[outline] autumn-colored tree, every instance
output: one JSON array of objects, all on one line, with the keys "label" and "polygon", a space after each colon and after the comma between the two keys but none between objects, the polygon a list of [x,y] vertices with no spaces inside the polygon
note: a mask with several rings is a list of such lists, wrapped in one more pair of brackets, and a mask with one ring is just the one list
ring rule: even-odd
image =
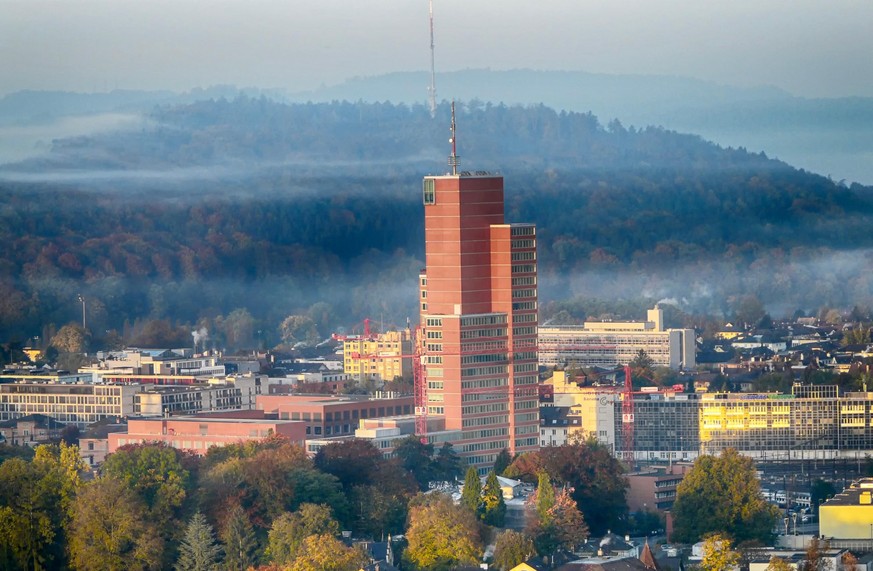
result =
[{"label": "autumn-colored tree", "polygon": [[538,479],[538,474],[543,468],[542,458],[539,452],[529,452],[518,455],[503,472],[504,476],[530,483],[536,483]]},{"label": "autumn-colored tree", "polygon": [[534,512],[527,529],[528,534],[532,537],[538,553],[542,555],[550,555],[557,549],[561,547],[572,551],[588,537],[589,529],[571,494],[571,490],[563,488],[556,494],[548,478],[548,474],[542,471],[539,485],[535,493],[528,501]]},{"label": "autumn-colored tree", "polygon": [[830,543],[826,540],[821,540],[814,536],[807,545],[803,567],[804,571],[833,571],[830,564],[830,560],[825,558],[825,552],[830,549]]},{"label": "autumn-colored tree", "polygon": [[511,530],[506,530],[497,537],[495,544],[493,563],[496,568],[500,571],[508,571],[533,556],[536,552],[533,541],[526,534]]},{"label": "autumn-colored tree", "polygon": [[740,560],[740,555],[731,548],[731,540],[719,534],[713,534],[706,538],[703,545],[703,556],[700,565],[700,571],[729,571],[735,568]]},{"label": "autumn-colored tree", "polygon": [[377,483],[379,467],[386,462],[383,454],[369,440],[359,439],[350,439],[337,442],[333,442],[319,448],[313,459],[314,466],[324,472],[336,476],[346,491],[357,485],[367,485]]},{"label": "autumn-colored tree", "polygon": [[753,461],[732,449],[727,449],[719,456],[704,455],[698,458],[677,489],[677,497],[673,507],[674,523],[673,540],[692,544],[710,533],[719,533],[738,542],[757,540],[767,544],[772,535],[778,514],[776,508],[765,501],[761,495]]},{"label": "autumn-colored tree", "polygon": [[161,568],[161,561],[164,544],[154,522],[149,517],[142,500],[121,481],[110,477],[103,477],[85,486],[80,490],[74,503],[69,546],[73,568],[83,571],[144,571]]},{"label": "autumn-colored tree", "polygon": [[79,324],[72,323],[62,326],[51,340],[51,345],[59,351],[63,353],[80,353],[85,351],[87,339],[84,329]]},{"label": "autumn-colored tree", "polygon": [[304,315],[290,315],[283,320],[279,328],[282,340],[287,344],[304,343],[314,344],[318,342],[319,336],[315,323],[311,317]]},{"label": "autumn-colored tree", "polygon": [[498,527],[502,527],[504,523],[507,508],[503,496],[503,492],[495,473],[492,470],[487,477],[485,485],[482,490],[481,502],[482,518],[487,525]]},{"label": "autumn-colored tree", "polygon": [[288,571],[358,571],[367,561],[367,556],[362,550],[349,547],[330,534],[307,536],[303,541],[296,557],[287,568]]},{"label": "autumn-colored tree", "polygon": [[540,452],[543,467],[557,483],[572,490],[572,496],[578,506],[584,506],[587,523],[592,533],[599,535],[611,530],[623,529],[626,521],[627,507],[625,496],[628,484],[624,474],[624,468],[606,446],[591,437],[585,438],[580,436],[572,439],[568,444],[543,448]]},{"label": "autumn-colored tree", "polygon": [[784,559],[776,556],[772,556],[766,569],[766,571],[792,571],[795,567],[789,563]]},{"label": "autumn-colored tree", "polygon": [[339,525],[333,518],[330,506],[304,503],[299,508],[297,512],[285,512],[273,521],[268,538],[267,556],[272,563],[279,565],[286,565],[291,563],[297,556],[304,539],[311,536],[336,536],[339,532]]},{"label": "autumn-colored tree", "polygon": [[858,571],[858,560],[856,556],[850,552],[845,552],[842,557],[842,563],[843,571]]},{"label": "autumn-colored tree", "polygon": [[476,516],[467,509],[453,504],[450,498],[439,496],[434,496],[411,508],[406,536],[409,543],[403,556],[415,567],[423,571],[446,571],[457,565],[466,564],[475,565],[479,560],[483,546]]}]

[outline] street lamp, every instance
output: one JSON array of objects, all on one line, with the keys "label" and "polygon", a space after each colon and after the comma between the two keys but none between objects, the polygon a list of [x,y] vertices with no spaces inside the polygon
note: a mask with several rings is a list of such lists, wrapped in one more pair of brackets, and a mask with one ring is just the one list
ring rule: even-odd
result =
[{"label": "street lamp", "polygon": [[82,294],[78,294],[78,301],[80,301],[82,305],[82,316],[83,330],[86,330],[86,302],[84,297]]},{"label": "street lamp", "polygon": [[797,518],[797,512],[793,512],[792,515],[794,532],[795,537],[797,534],[797,524],[796,526]]}]

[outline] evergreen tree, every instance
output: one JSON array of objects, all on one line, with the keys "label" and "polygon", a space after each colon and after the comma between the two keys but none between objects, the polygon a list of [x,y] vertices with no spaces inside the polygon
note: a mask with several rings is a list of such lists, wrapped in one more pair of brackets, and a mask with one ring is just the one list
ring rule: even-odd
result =
[{"label": "evergreen tree", "polygon": [[471,465],[467,470],[460,503],[478,517],[481,511],[481,507],[482,501],[481,496],[482,492],[481,483],[476,468]]},{"label": "evergreen tree", "polygon": [[225,552],[224,568],[228,571],[245,571],[250,566],[256,563],[258,546],[253,527],[245,511],[240,505],[236,504],[229,511],[221,536]]},{"label": "evergreen tree", "polygon": [[550,510],[555,504],[555,492],[548,473],[543,470],[538,473],[538,484],[536,494],[536,499],[535,508],[540,522],[544,524],[551,522]]},{"label": "evergreen tree", "polygon": [[508,449],[504,448],[497,456],[495,460],[494,469],[495,473],[500,476],[504,475],[504,472],[509,466],[512,462],[513,458]]},{"label": "evergreen tree", "polygon": [[214,531],[203,514],[197,512],[190,520],[179,548],[179,556],[175,567],[176,571],[213,571],[217,566],[222,551],[220,546],[216,543]]},{"label": "evergreen tree", "polygon": [[502,527],[504,523],[506,511],[506,506],[501,488],[495,472],[493,471],[489,473],[482,494],[482,519],[486,524],[497,527]]}]

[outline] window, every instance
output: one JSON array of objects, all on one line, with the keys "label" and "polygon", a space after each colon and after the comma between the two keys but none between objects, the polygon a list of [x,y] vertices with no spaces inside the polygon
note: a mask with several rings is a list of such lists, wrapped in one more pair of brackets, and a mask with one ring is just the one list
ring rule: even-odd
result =
[{"label": "window", "polygon": [[423,203],[426,205],[430,205],[435,204],[435,187],[433,179],[423,179]]}]

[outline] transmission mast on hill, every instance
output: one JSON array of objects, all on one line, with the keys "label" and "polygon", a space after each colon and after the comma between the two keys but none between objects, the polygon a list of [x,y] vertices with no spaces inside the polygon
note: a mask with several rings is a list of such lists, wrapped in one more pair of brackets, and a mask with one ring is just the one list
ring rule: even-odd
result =
[{"label": "transmission mast on hill", "polygon": [[433,0],[429,0],[429,17],[430,39],[430,51],[431,61],[430,63],[431,79],[430,85],[428,89],[430,112],[433,119],[435,117],[436,109],[435,69],[434,44],[433,8]]}]

